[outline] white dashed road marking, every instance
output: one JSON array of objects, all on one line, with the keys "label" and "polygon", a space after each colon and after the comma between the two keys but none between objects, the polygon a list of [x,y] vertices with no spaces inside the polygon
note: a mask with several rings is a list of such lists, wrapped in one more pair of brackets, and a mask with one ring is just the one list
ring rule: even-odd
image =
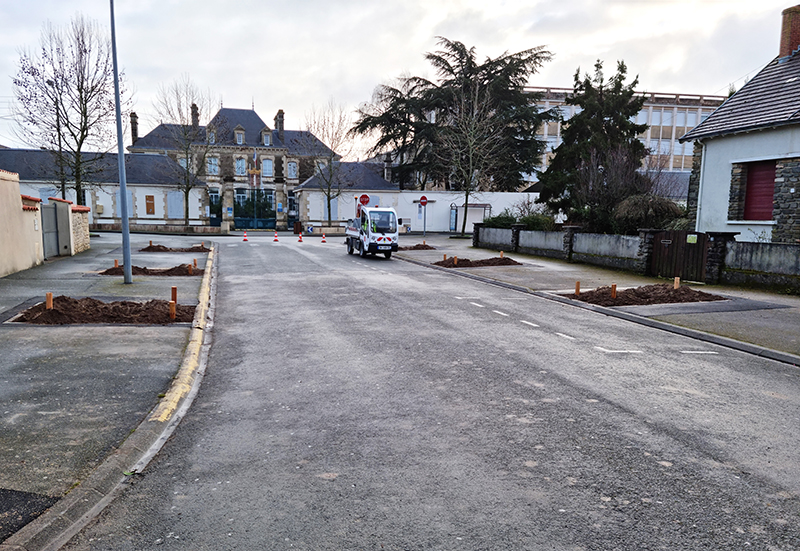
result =
[{"label": "white dashed road marking", "polygon": [[718,352],[710,351],[681,351],[682,354],[699,354],[714,355],[718,355]]},{"label": "white dashed road marking", "polygon": [[536,324],[525,320],[521,320],[520,319],[521,323],[534,327],[538,327],[540,326]]},{"label": "white dashed road marking", "polygon": [[478,303],[472,302],[470,302],[470,304],[480,308],[484,308],[484,306]]},{"label": "white dashed road marking", "polygon": [[493,310],[493,313],[495,313],[502,316],[507,317],[510,315],[508,314],[497,310]]},{"label": "white dashed road marking", "polygon": [[642,351],[636,350],[609,350],[602,347],[596,346],[594,348],[601,351],[605,353],[620,354],[635,354],[642,353]]},{"label": "white dashed road marking", "polygon": [[556,332],[556,335],[560,336],[569,340],[576,340],[576,338],[562,333]]}]

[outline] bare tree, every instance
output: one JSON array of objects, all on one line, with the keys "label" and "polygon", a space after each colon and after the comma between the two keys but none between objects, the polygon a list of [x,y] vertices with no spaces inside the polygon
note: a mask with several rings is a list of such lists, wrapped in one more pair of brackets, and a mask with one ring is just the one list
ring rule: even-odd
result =
[{"label": "bare tree", "polygon": [[201,177],[205,175],[207,155],[216,142],[216,137],[224,130],[199,124],[209,118],[216,103],[210,91],[203,92],[192,82],[188,74],[184,74],[170,84],[159,86],[154,105],[155,112],[162,123],[162,127],[173,148],[173,155],[180,167],[172,177],[178,182],[177,187],[184,193],[184,224],[189,225],[189,198],[191,190],[201,183]]},{"label": "bare tree", "polygon": [[450,111],[444,114],[444,120],[434,149],[436,157],[448,169],[452,188],[463,192],[465,199],[461,234],[465,235],[468,208],[471,195],[481,189],[490,189],[492,185],[491,173],[500,160],[504,145],[503,137],[495,128],[495,120],[488,98],[479,85],[475,84],[459,90]]},{"label": "bare tree", "polygon": [[[21,49],[18,72],[13,81],[15,100],[13,110],[18,138],[32,147],[53,151],[63,198],[67,188],[75,189],[78,204],[85,204],[85,190],[92,176],[102,171],[104,154],[116,145],[113,70],[109,34],[95,21],[77,15],[66,29],[57,28],[48,22],[43,26],[38,54]],[[123,110],[130,106],[130,100],[124,88],[124,75],[120,75],[123,86],[121,90]]]},{"label": "bare tree", "polygon": [[[350,155],[354,148],[352,137],[349,132],[352,125],[350,113],[341,105],[331,99],[323,107],[318,109],[314,105],[306,117],[306,132],[303,146],[309,156],[313,159],[319,188],[325,197],[327,205],[327,221],[330,227],[332,220],[332,202],[340,196],[343,190],[343,184],[341,170],[341,159]],[[321,141],[326,147],[320,147],[317,140]]]}]

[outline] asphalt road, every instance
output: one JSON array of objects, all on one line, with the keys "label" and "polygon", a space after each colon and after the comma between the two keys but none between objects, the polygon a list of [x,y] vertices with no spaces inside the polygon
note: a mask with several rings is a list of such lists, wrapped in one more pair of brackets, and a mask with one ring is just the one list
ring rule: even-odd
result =
[{"label": "asphalt road", "polygon": [[190,412],[160,454],[100,516],[64,548],[72,550],[184,549],[460,549],[795,549],[800,547],[800,433],[800,373],[793,367],[502,288],[482,284],[394,259],[349,257],[339,239],[272,242],[271,237],[252,236],[247,244],[233,238],[219,240],[219,281],[214,342],[203,386]]}]

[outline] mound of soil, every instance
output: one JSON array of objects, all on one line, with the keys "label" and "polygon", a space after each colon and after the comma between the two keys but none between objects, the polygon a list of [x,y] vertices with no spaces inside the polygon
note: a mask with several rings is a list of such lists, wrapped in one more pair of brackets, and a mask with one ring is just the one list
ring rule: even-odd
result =
[{"label": "mound of soil", "polygon": [[37,324],[54,325],[96,323],[133,324],[159,324],[164,325],[179,322],[193,322],[196,307],[177,304],[176,309],[176,320],[171,320],[169,316],[169,302],[164,300],[152,300],[145,302],[121,301],[106,303],[89,297],[78,299],[65,296],[59,296],[53,298],[53,309],[47,310],[44,302],[25,310],[15,321]]},{"label": "mound of soil", "polygon": [[195,245],[189,248],[171,248],[161,245],[151,245],[141,249],[139,249],[139,252],[196,252],[201,253],[210,252],[211,249],[204,246],[204,244],[199,245]]},{"label": "mound of soil", "polygon": [[616,298],[611,298],[611,287],[607,286],[601,287],[592,291],[582,292],[578,295],[573,294],[563,295],[569,298],[601,306],[627,306],[697,302],[727,300],[723,297],[685,287],[673,288],[672,284],[654,284],[631,289],[618,290]]},{"label": "mound of soil", "polygon": [[[131,266],[132,275],[168,276],[194,276],[203,275],[204,269],[193,268],[189,274],[190,264],[176,266],[171,268],[159,269],[149,269],[145,267]],[[124,267],[120,266],[107,269],[98,273],[101,275],[124,275]]]},{"label": "mound of soil", "polygon": [[498,266],[521,265],[521,263],[517,262],[510,258],[506,257],[496,257],[474,261],[467,258],[458,258],[457,265],[455,262],[454,257],[450,257],[444,260],[433,263],[435,265],[450,268],[466,268],[477,267]]},{"label": "mound of soil", "polygon": [[416,244],[416,245],[405,247],[398,247],[399,252],[400,251],[419,250],[436,250],[435,247],[425,244]]}]

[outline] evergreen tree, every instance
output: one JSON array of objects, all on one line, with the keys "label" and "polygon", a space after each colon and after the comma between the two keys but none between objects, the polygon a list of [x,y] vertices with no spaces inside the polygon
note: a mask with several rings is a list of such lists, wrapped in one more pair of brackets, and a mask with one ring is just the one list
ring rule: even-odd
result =
[{"label": "evergreen tree", "polygon": [[618,62],[616,75],[605,81],[601,61],[597,60],[593,76],[580,76],[580,69],[575,73],[573,94],[565,102],[579,108],[574,116],[564,123],[561,134],[562,141],[546,171],[539,177],[542,187],[539,202],[544,202],[552,209],[565,213],[571,222],[583,223],[588,230],[598,232],[612,232],[614,228],[613,210],[619,202],[631,195],[647,193],[652,185],[641,169],[647,150],[637,136],[646,130],[647,125],[635,123],[636,118],[644,103],[645,97],[635,95],[634,88],[638,83],[638,77],[626,86],[627,68],[623,62]]}]

